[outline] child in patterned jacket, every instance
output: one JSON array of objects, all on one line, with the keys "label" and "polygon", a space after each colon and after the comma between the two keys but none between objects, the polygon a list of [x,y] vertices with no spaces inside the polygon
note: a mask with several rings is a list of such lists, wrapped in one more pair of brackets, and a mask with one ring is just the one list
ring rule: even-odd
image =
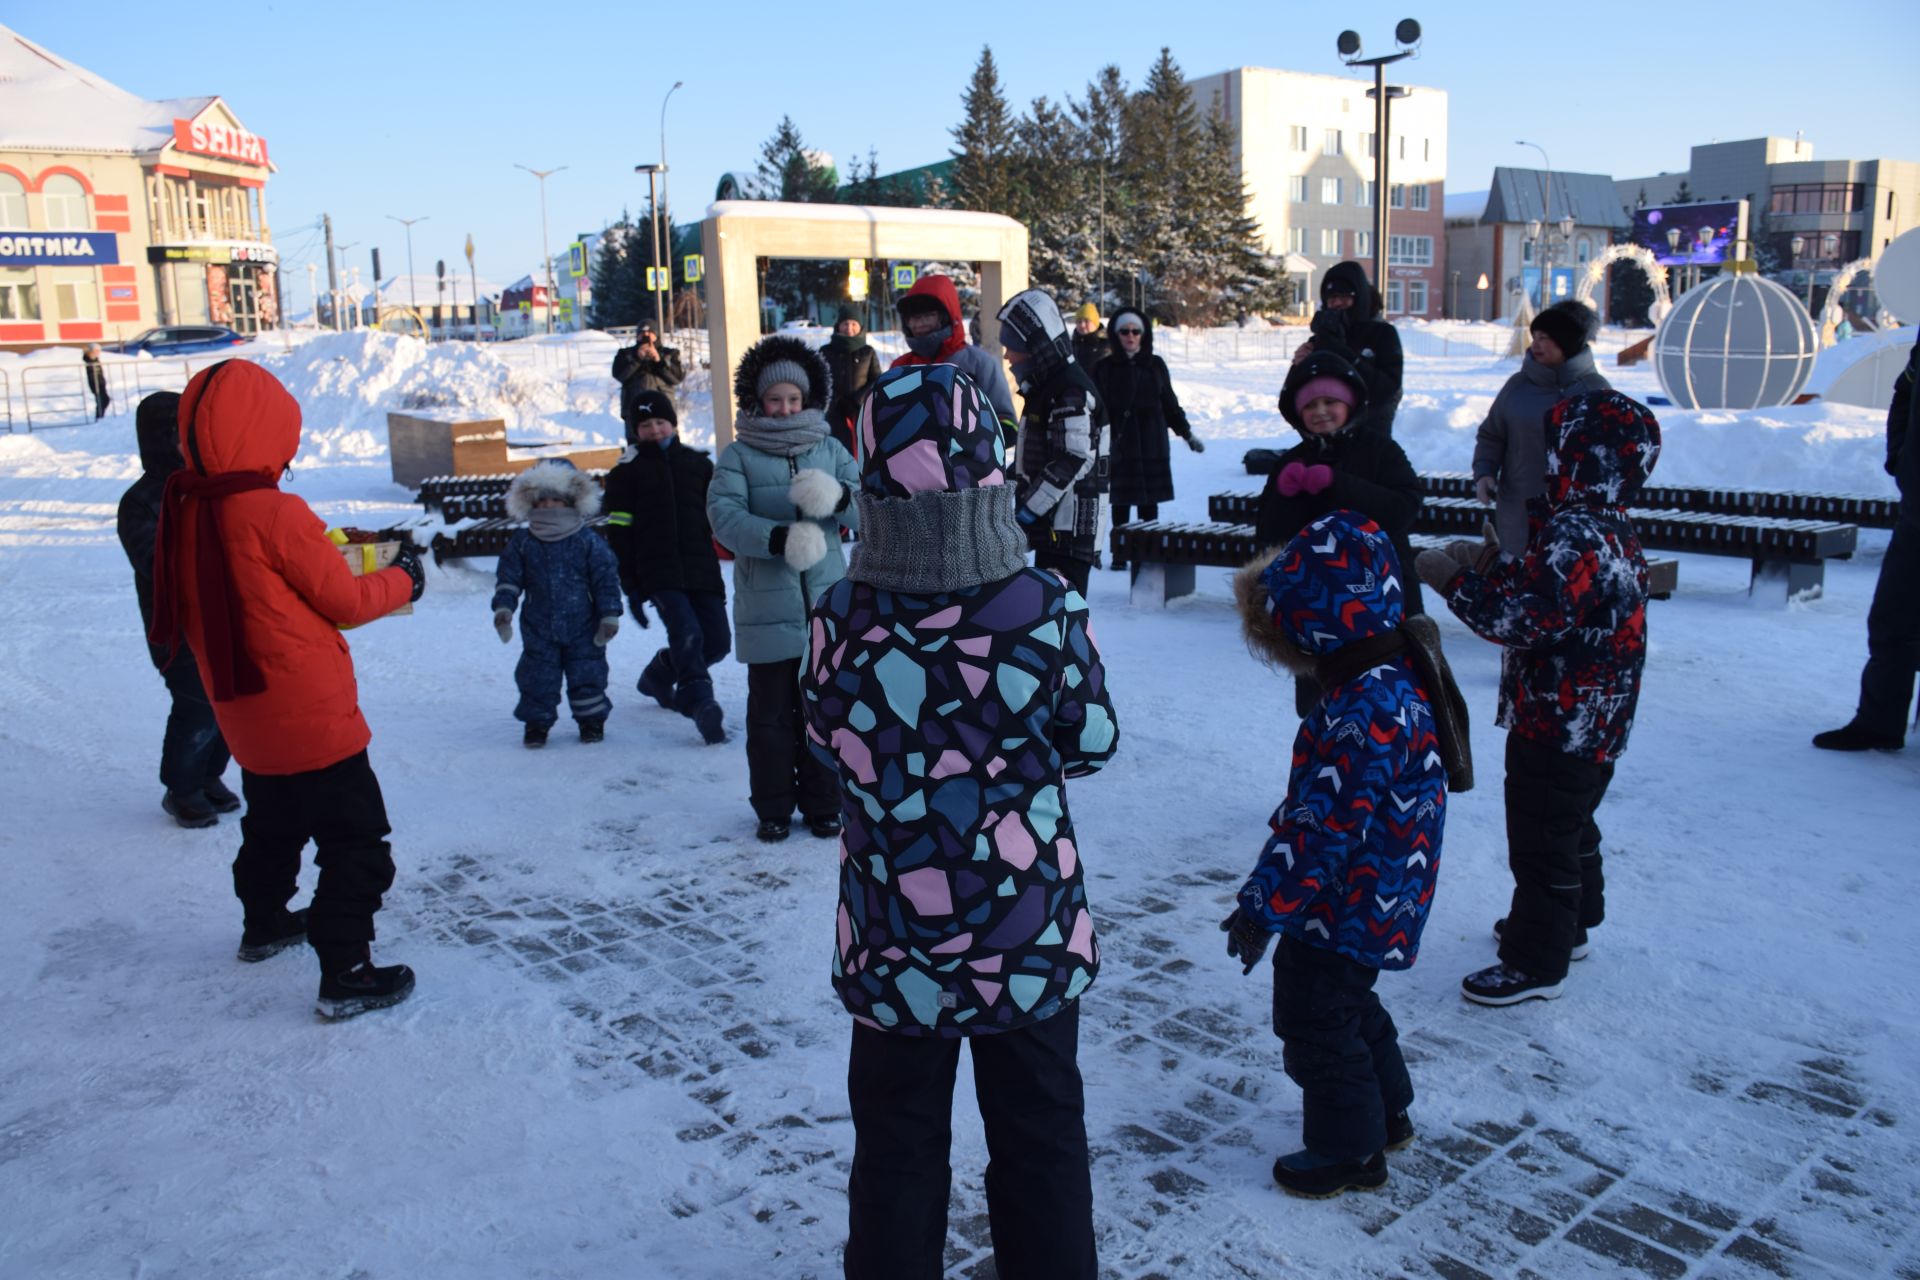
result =
[{"label": "child in patterned jacket", "polygon": [[1439,647],[1437,626],[1423,615],[1403,620],[1399,568],[1389,536],[1369,518],[1344,508],[1323,516],[1296,535],[1269,564],[1256,560],[1237,572],[1235,587],[1245,635],[1255,655],[1313,677],[1323,696],[1302,720],[1294,743],[1287,796],[1271,818],[1271,836],[1226,922],[1227,950],[1251,972],[1277,931],[1273,1017],[1287,1075],[1302,1088],[1304,1149],[1278,1158],[1272,1176],[1289,1193],[1322,1197],[1386,1182],[1385,1153],[1412,1142],[1411,1084],[1392,1019],[1372,990],[1380,970],[1413,965],[1436,883],[1448,792],[1472,785],[1464,708]]}]

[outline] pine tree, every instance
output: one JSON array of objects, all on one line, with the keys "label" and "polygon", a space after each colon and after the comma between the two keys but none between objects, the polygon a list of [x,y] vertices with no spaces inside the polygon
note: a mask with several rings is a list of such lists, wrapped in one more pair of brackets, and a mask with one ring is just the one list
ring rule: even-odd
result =
[{"label": "pine tree", "polygon": [[[789,116],[783,116],[772,135],[763,143],[757,171],[763,189],[779,200],[804,203],[832,203],[837,201],[839,181],[835,169],[806,147],[802,134]],[[844,289],[845,269],[810,260],[774,259],[765,274],[765,295],[788,310],[808,307],[818,299],[839,297]]]},{"label": "pine tree", "polygon": [[1019,201],[1009,212],[1027,225],[1030,239],[1030,269],[1033,283],[1054,293],[1066,311],[1095,295],[1097,282],[1098,205],[1095,189],[1097,169],[1083,133],[1066,113],[1043,97],[1035,100],[1014,128],[1014,174]]},{"label": "pine tree", "polygon": [[953,190],[958,208],[1006,213],[1018,199],[1014,177],[1014,127],[989,45],[984,47],[964,97],[965,113],[961,124],[950,131],[956,143]]},{"label": "pine tree", "polygon": [[1120,255],[1133,264],[1141,304],[1157,307],[1165,286],[1164,277],[1181,246],[1181,184],[1177,176],[1191,160],[1201,132],[1191,92],[1169,49],[1163,46],[1140,91],[1131,98],[1124,116],[1124,178],[1130,198]]},{"label": "pine tree", "polygon": [[1121,161],[1126,111],[1130,93],[1118,67],[1109,63],[1087,86],[1085,100],[1068,104],[1093,169],[1092,175],[1095,225],[1094,260],[1090,267],[1097,294],[1101,281],[1107,282],[1107,294],[1097,299],[1104,315],[1113,309],[1113,284],[1119,277],[1112,267],[1119,230],[1125,224],[1128,192]]},{"label": "pine tree", "polygon": [[592,324],[601,329],[633,323],[627,312],[623,291],[628,247],[627,238],[631,229],[630,216],[624,210],[621,218],[604,229],[592,264],[591,285],[593,299]]},{"label": "pine tree", "polygon": [[1171,318],[1184,323],[1222,323],[1236,320],[1243,314],[1277,306],[1283,276],[1276,261],[1263,248],[1256,221],[1247,210],[1245,183],[1234,162],[1235,135],[1231,123],[1217,110],[1207,112],[1189,162],[1181,171],[1181,233],[1168,269],[1164,303]]}]

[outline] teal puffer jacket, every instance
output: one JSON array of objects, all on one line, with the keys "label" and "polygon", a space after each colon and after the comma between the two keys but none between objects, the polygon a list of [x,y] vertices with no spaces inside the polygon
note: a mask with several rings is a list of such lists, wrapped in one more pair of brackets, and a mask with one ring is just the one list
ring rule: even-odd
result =
[{"label": "teal puffer jacket", "polygon": [[807,617],[814,600],[845,575],[846,563],[838,530],[856,528],[856,506],[851,504],[836,514],[816,520],[827,536],[827,555],[804,573],[794,571],[783,557],[770,554],[769,541],[774,529],[803,520],[787,495],[791,481],[800,470],[821,469],[844,484],[858,487],[860,469],[840,442],[827,437],[794,457],[779,456],[734,440],[720,456],[708,491],[707,514],[717,540],[734,555],[733,612],[736,659],[747,664],[799,659],[805,652]]}]

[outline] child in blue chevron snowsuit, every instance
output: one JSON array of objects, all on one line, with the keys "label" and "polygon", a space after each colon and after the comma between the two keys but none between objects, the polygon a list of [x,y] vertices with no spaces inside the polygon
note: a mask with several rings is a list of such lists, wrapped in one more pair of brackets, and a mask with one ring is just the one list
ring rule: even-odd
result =
[{"label": "child in blue chevron snowsuit", "polygon": [[1268,563],[1255,560],[1236,574],[1235,590],[1249,647],[1264,660],[1312,675],[1323,694],[1301,722],[1294,742],[1287,795],[1271,819],[1271,834],[1227,921],[1228,949],[1251,972],[1275,932],[1281,935],[1275,959],[1274,1030],[1282,1038],[1284,1070],[1302,1090],[1304,1149],[1278,1158],[1272,1174],[1283,1190],[1321,1197],[1386,1182],[1385,1151],[1399,1149],[1414,1137],[1407,1111],[1414,1095],[1393,1022],[1372,990],[1380,970],[1412,966],[1436,885],[1449,781],[1460,791],[1471,785],[1463,705],[1439,649],[1437,626],[1423,615],[1403,620],[1399,567],[1389,535],[1365,515],[1342,508],[1309,524]]},{"label": "child in blue chevron snowsuit", "polygon": [[495,629],[503,643],[511,643],[513,610],[524,602],[521,617],[523,651],[514,673],[521,696],[513,714],[525,724],[523,743],[530,748],[543,746],[556,719],[563,681],[582,742],[601,742],[611,703],[606,693],[609,671],[605,648],[618,630],[622,607],[618,562],[604,538],[586,523],[600,512],[600,485],[563,459],[546,459],[520,474],[510,486],[506,500],[509,516],[528,525],[514,532],[499,560],[493,605]]}]

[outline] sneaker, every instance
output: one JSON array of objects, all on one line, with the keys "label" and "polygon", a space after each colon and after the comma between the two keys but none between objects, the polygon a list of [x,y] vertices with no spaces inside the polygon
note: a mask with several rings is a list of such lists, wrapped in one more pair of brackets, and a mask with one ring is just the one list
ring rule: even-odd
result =
[{"label": "sneaker", "polygon": [[1331,1160],[1303,1150],[1280,1157],[1273,1166],[1273,1178],[1282,1190],[1297,1196],[1320,1199],[1330,1198],[1346,1191],[1375,1189],[1385,1184],[1388,1174],[1383,1152],[1362,1160]]},{"label": "sneaker", "polygon": [[841,834],[842,824],[839,814],[807,819],[807,825],[811,834],[818,838],[836,838]]},{"label": "sneaker", "polygon": [[1497,964],[1467,976],[1462,982],[1462,995],[1470,1001],[1488,1006],[1506,1006],[1532,999],[1556,999],[1562,994],[1563,980],[1548,981],[1532,977],[1521,971],[1502,964]]},{"label": "sneaker", "polygon": [[316,1007],[319,1015],[330,1020],[341,1020],[400,1003],[412,993],[416,982],[413,971],[406,965],[377,967],[365,958],[345,971],[322,977]]},{"label": "sneaker", "polygon": [[261,930],[247,929],[244,933],[236,956],[241,961],[255,964],[283,951],[306,941],[308,910],[303,908],[293,912],[282,911],[280,920]]},{"label": "sneaker", "polygon": [[650,664],[639,677],[636,687],[638,692],[653,699],[663,708],[670,711],[675,710],[673,698],[673,684],[670,676],[663,675]]},{"label": "sneaker", "polygon": [[524,728],[523,737],[523,745],[528,748],[542,748],[547,744],[550,726],[542,724],[527,723]]},{"label": "sneaker", "polygon": [[169,790],[163,795],[162,808],[180,827],[194,829],[215,826],[218,820],[216,812],[201,794]]},{"label": "sneaker", "polygon": [[1890,734],[1870,729],[1862,725],[1857,717],[1846,725],[1838,729],[1823,732],[1813,736],[1812,745],[1819,749],[1848,752],[1857,752],[1869,750],[1898,751],[1904,747],[1904,737],[1898,733]]},{"label": "sneaker", "polygon": [[[1575,942],[1569,953],[1570,960],[1577,961],[1586,959],[1590,953],[1591,947],[1588,931],[1583,927],[1578,930]],[[1492,932],[1497,942],[1503,941],[1503,936],[1506,918],[1502,917],[1494,922]]]},{"label": "sneaker", "polygon": [[1388,1152],[1397,1152],[1411,1145],[1415,1139],[1416,1132],[1408,1112],[1403,1110],[1388,1116],[1386,1123],[1386,1144],[1384,1150]]},{"label": "sneaker", "polygon": [[789,838],[791,827],[789,822],[780,820],[764,820],[759,823],[756,837],[763,842],[779,842]]},{"label": "sneaker", "polygon": [[229,813],[239,810],[242,806],[242,799],[228,788],[219,777],[209,778],[203,786],[202,792],[211,808],[217,813]]},{"label": "sneaker", "polygon": [[581,742],[589,744],[602,742],[605,738],[605,720],[594,720],[579,722],[579,738]]},{"label": "sneaker", "polygon": [[692,718],[704,742],[710,745],[724,743],[727,739],[724,723],[724,712],[716,701],[708,704],[692,712]]}]

